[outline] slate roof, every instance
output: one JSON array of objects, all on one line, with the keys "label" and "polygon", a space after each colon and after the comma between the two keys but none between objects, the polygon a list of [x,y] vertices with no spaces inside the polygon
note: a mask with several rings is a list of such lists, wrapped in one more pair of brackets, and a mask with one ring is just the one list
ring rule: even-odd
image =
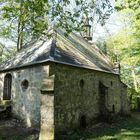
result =
[{"label": "slate roof", "polygon": [[63,30],[59,29],[56,30],[56,36],[54,40],[54,38],[48,39],[40,39],[35,41],[31,43],[27,46],[25,47],[12,58],[5,62],[1,64],[0,69],[0,71],[10,70],[21,67],[33,65],[50,61],[74,66],[79,67],[90,69],[107,72],[117,74],[117,73],[113,68],[114,66],[112,62],[94,46],[89,43],[83,38],[73,33],[66,37]]}]

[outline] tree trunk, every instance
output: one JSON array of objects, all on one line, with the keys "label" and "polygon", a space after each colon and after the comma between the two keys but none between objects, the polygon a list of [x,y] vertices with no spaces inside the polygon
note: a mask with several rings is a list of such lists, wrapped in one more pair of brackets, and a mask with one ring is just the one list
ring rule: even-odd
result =
[{"label": "tree trunk", "polygon": [[20,44],[21,40],[20,31],[20,21],[19,19],[18,28],[18,33],[17,46],[17,51],[19,51],[21,46],[20,47],[21,42]]},{"label": "tree trunk", "polygon": [[24,15],[23,8],[23,2],[21,2],[20,7],[20,12],[18,24],[18,29],[17,33],[18,31],[17,35],[18,33],[17,46],[17,51],[18,51],[22,48],[23,44],[23,34],[24,24],[23,13]]},{"label": "tree trunk", "polygon": [[131,72],[133,80],[133,84],[136,92],[138,92],[138,87],[136,77],[135,72],[133,67],[131,70]]},{"label": "tree trunk", "polygon": [[21,23],[21,21],[19,21],[18,26],[18,34],[17,47],[17,51],[18,51],[22,48],[23,44],[23,33],[24,25],[25,24]]}]

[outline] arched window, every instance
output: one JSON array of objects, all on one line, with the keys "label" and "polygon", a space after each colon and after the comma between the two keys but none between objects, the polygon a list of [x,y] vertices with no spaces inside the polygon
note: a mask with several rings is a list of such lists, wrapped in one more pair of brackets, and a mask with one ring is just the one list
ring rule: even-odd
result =
[{"label": "arched window", "polygon": [[12,75],[10,74],[6,74],[6,76],[4,78],[4,83],[3,96],[3,100],[10,100],[11,98],[11,91],[12,79]]}]

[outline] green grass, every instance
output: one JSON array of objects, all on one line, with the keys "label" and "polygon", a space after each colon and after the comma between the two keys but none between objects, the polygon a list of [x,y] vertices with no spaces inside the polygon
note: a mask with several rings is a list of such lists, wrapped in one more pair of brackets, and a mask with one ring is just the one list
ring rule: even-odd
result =
[{"label": "green grass", "polygon": [[140,118],[130,118],[124,119],[126,118],[122,119],[121,119],[115,123],[114,123],[111,125],[103,125],[99,127],[92,129],[90,129],[86,131],[80,131],[73,133],[70,134],[64,137],[63,135],[59,140],[140,140]]}]

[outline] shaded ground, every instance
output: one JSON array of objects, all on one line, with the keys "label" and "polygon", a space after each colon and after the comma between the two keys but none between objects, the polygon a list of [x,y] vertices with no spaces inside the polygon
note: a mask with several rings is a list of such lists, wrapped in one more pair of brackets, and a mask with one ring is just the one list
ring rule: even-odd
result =
[{"label": "shaded ground", "polygon": [[[58,139],[61,140],[140,140],[140,113],[132,113],[132,117],[130,118],[120,118],[117,122],[110,124],[100,123],[93,126],[93,127],[88,128],[86,129],[88,130],[78,131],[74,133],[70,133],[67,135],[62,136]],[[38,132],[31,129],[28,129],[24,127],[22,127],[18,121],[13,119],[14,120],[0,121],[0,140],[37,140],[38,138]]]},{"label": "shaded ground", "polygon": [[32,129],[30,129],[23,127],[19,121],[15,119],[10,119],[12,120],[4,120],[6,121],[0,120],[0,140],[37,140],[38,136],[38,132]]},{"label": "shaded ground", "polygon": [[79,131],[75,133],[72,133],[66,136],[60,136],[62,137],[58,139],[61,140],[140,140],[140,113],[132,113],[132,117],[126,118],[120,118],[117,122],[110,124],[100,123],[91,127],[87,129],[89,130],[83,131]]}]

